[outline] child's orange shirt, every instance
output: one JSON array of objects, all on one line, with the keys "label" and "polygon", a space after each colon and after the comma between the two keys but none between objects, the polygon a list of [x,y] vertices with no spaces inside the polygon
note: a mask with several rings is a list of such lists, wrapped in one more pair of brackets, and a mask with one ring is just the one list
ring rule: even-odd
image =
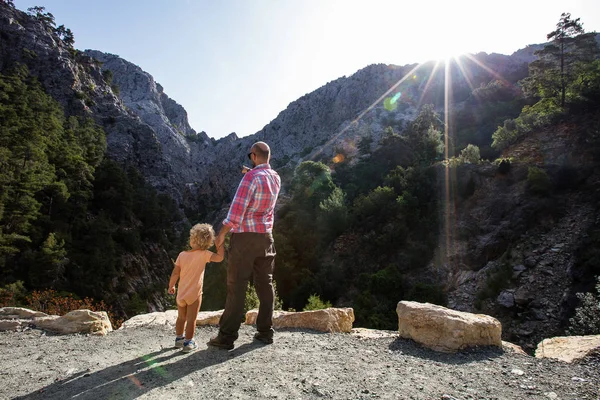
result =
[{"label": "child's orange shirt", "polygon": [[201,298],[202,294],[204,273],[206,265],[210,260],[213,253],[207,250],[191,250],[182,252],[178,256],[175,264],[180,267],[180,274],[177,295],[177,304],[183,306],[192,304],[196,301]]}]

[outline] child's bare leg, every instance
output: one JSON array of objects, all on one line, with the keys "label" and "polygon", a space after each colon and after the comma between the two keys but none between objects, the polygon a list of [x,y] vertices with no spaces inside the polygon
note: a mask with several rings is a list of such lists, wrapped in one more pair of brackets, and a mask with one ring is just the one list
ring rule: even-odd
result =
[{"label": "child's bare leg", "polygon": [[176,335],[179,336],[183,336],[185,323],[186,322],[187,306],[185,305],[183,306],[177,305],[178,311],[178,316],[176,322]]},{"label": "child's bare leg", "polygon": [[189,340],[193,338],[195,332],[197,315],[200,308],[200,300],[198,300],[192,304],[187,306],[187,312],[185,332],[185,340]]}]

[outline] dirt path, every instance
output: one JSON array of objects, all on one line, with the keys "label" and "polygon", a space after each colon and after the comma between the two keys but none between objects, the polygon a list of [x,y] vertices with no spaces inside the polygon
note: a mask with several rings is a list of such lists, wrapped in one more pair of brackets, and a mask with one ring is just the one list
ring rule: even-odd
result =
[{"label": "dirt path", "polygon": [[598,399],[600,380],[600,363],[592,358],[584,364],[573,365],[546,359],[542,360],[490,348],[478,349],[453,355],[436,353],[394,336],[367,339],[347,334],[325,334],[298,330],[277,332],[274,345],[264,346],[252,341],[253,327],[242,326],[236,348],[230,352],[206,347],[205,342],[216,333],[216,328],[199,328],[196,335],[201,349],[187,355],[172,348],[173,336],[171,328],[138,328],[116,331],[105,337],[79,335],[51,336],[37,330],[21,332],[0,332],[0,398],[35,399],[181,399],[185,398],[216,399],[527,399]]}]

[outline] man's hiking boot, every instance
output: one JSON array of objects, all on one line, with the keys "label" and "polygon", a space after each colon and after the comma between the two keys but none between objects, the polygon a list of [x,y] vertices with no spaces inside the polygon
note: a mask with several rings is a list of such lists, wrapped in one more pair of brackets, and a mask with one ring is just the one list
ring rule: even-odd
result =
[{"label": "man's hiking boot", "polygon": [[261,342],[265,344],[272,344],[273,342],[273,335],[268,334],[259,332],[258,332],[254,335],[254,339]]},{"label": "man's hiking boot", "polygon": [[233,342],[229,342],[224,340],[223,338],[218,335],[209,340],[206,345],[223,349],[230,350],[234,348],[234,346]]}]

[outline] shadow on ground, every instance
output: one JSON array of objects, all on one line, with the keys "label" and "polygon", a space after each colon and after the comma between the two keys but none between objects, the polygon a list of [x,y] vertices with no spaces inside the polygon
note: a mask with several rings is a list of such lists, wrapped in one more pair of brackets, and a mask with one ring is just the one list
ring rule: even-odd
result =
[{"label": "shadow on ground", "polygon": [[444,353],[435,351],[424,347],[409,339],[397,338],[389,345],[389,349],[394,352],[414,357],[452,365],[459,365],[486,360],[491,360],[502,356],[505,354],[502,349],[494,346],[487,346],[467,349],[456,353]]},{"label": "shadow on ground", "polygon": [[132,360],[108,367],[102,370],[88,373],[84,371],[61,380],[29,394],[14,398],[19,400],[30,399],[62,399],[67,398],[90,399],[116,398],[121,399],[134,399],[156,388],[168,385],[192,373],[214,365],[219,364],[264,346],[257,343],[247,343],[231,351],[227,351],[211,348],[196,351],[190,354],[186,354],[173,348],[165,349],[144,355]]}]

